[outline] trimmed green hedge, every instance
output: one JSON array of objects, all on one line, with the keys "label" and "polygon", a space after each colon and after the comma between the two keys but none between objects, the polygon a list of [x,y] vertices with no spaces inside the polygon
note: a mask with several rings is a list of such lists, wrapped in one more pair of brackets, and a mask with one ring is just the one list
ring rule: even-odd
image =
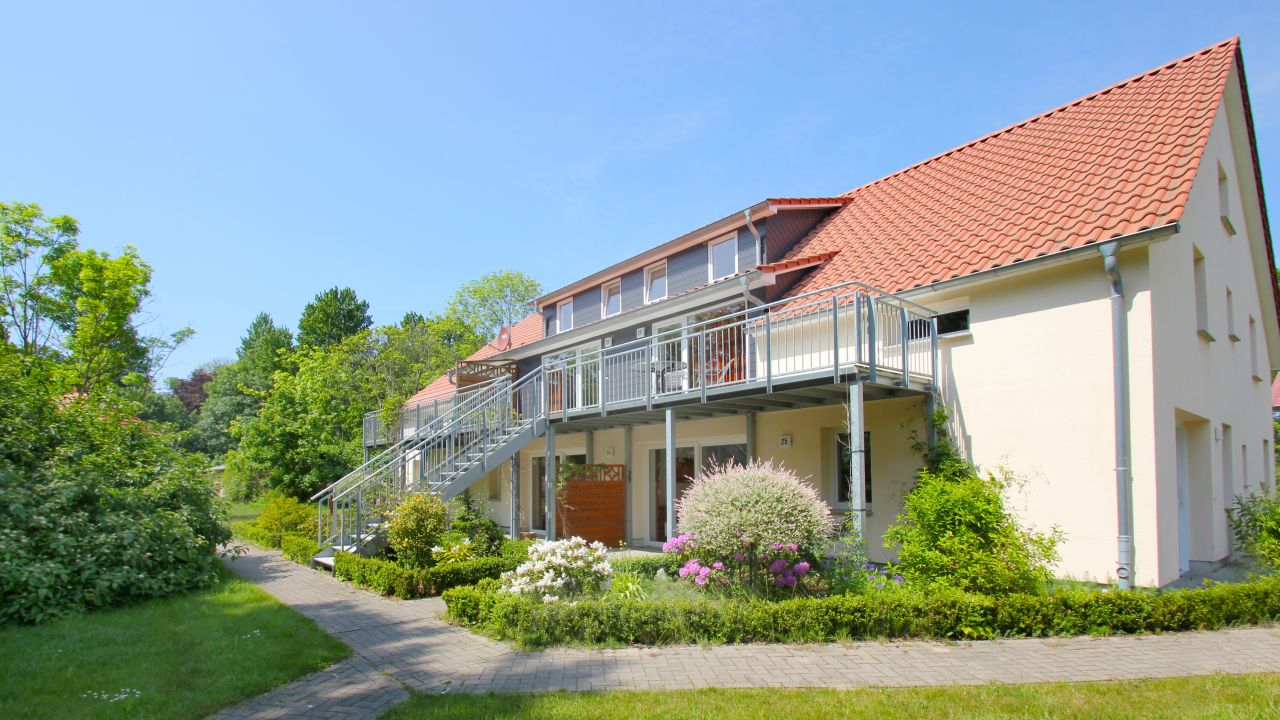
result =
[{"label": "trimmed green hedge", "polygon": [[464,585],[470,585],[487,578],[497,578],[501,573],[514,569],[516,563],[502,558],[488,557],[433,567],[426,570],[406,569],[392,562],[376,558],[368,558],[338,551],[335,555],[334,568],[335,576],[384,595],[406,599],[436,595],[448,589]]},{"label": "trimmed green hedge", "polygon": [[313,537],[294,534],[286,534],[281,536],[281,549],[284,556],[297,563],[309,566],[315,554],[319,551],[319,547]]},{"label": "trimmed green hedge", "polygon": [[668,576],[675,577],[678,572],[681,562],[678,555],[667,553],[658,554],[654,553],[620,558],[610,558],[610,563],[615,572],[628,572],[648,578],[653,578],[659,570],[664,570]]},{"label": "trimmed green hedge", "polygon": [[686,643],[816,642],[879,638],[983,639],[1001,636],[1056,636],[1145,633],[1219,628],[1232,625],[1265,623],[1280,619],[1280,577],[1269,577],[1247,583],[1211,585],[1203,588],[1162,592],[1070,590],[1042,596],[1021,595],[987,596],[948,590],[926,594],[905,590],[869,594],[795,599],[778,602],[730,599],[631,601],[613,597],[547,604],[498,592],[495,581],[449,590],[443,594],[451,617],[492,635],[531,648],[568,644],[595,644],[607,642],[653,645]]}]

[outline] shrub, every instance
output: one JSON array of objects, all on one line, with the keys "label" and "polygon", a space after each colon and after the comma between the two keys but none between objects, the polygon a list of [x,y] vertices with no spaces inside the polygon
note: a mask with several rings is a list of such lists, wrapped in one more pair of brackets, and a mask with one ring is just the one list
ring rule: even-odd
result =
[{"label": "shrub", "polygon": [[451,618],[497,637],[528,647],[583,643],[668,644],[768,642],[810,642],[883,638],[969,639],[1008,636],[1042,637],[1087,634],[1120,634],[1214,629],[1233,625],[1265,623],[1280,619],[1280,577],[1269,577],[1249,583],[1208,585],[1204,588],[1163,592],[1074,590],[1047,595],[988,596],[945,587],[924,592],[907,587],[871,594],[788,599],[779,603],[753,599],[634,600],[610,593],[599,598],[584,598],[572,603],[544,603],[525,595],[510,595],[491,582],[451,589],[443,594]]},{"label": "shrub", "polygon": [[280,534],[267,531],[260,528],[252,521],[236,522],[231,525],[231,533],[234,538],[266,549],[279,549],[282,537]]},{"label": "shrub", "polygon": [[1236,496],[1233,506],[1227,510],[1229,520],[1238,547],[1254,556],[1261,562],[1280,571],[1280,493],[1275,486],[1268,486],[1264,484],[1260,492],[1246,497]]},{"label": "shrub", "polygon": [[388,522],[388,541],[401,565],[412,568],[426,568],[432,565],[432,548],[436,546],[445,530],[447,519],[446,505],[436,496],[429,494],[414,494],[407,497],[392,513]]},{"label": "shrub", "polygon": [[[260,514],[253,522],[260,530],[277,537],[287,534],[316,536],[317,532],[317,513],[315,507],[289,496],[277,495],[270,498],[265,504]],[[274,543],[274,547],[281,546],[278,538]]]},{"label": "shrub", "polygon": [[1051,566],[1059,559],[1056,547],[1060,537],[1059,532],[1038,533],[1021,527],[1016,517],[1004,506],[1007,481],[991,475],[983,477],[973,471],[957,473],[934,472],[926,469],[921,471],[917,484],[905,497],[904,510],[884,534],[886,547],[899,546],[897,568],[909,581],[987,594],[1043,593],[1045,585],[1052,577]]},{"label": "shrub", "polygon": [[177,593],[214,582],[218,574],[217,546],[231,537],[204,460],[180,451],[176,436],[137,418],[141,407],[111,395],[61,396],[38,362],[22,369],[12,350],[0,343],[0,498],[0,624],[42,622],[70,614]]},{"label": "shrub", "polygon": [[498,555],[504,559],[512,562],[516,565],[525,561],[528,559],[528,549],[535,541],[529,540],[507,539],[501,544]]},{"label": "shrub", "polygon": [[284,556],[297,563],[309,566],[319,549],[314,536],[287,534],[281,537],[281,549]]},{"label": "shrub", "polygon": [[475,555],[490,556],[498,555],[505,538],[502,527],[480,511],[465,504],[452,523],[451,529],[463,533],[471,539]]},{"label": "shrub", "polygon": [[444,533],[439,539],[439,543],[431,548],[433,565],[455,564],[475,558],[472,539],[464,533],[455,530]]},{"label": "shrub", "polygon": [[645,579],[652,579],[659,571],[663,571],[669,576],[676,576],[682,563],[679,557],[671,554],[647,554],[611,559],[610,563],[616,573],[626,572],[634,574]]},{"label": "shrub", "polygon": [[753,462],[746,466],[725,465],[698,476],[677,503],[679,523],[684,534],[669,541],[663,550],[684,556],[683,570],[700,585],[712,584],[718,578],[725,582],[741,582],[761,592],[773,587],[796,587],[832,534],[834,523],[829,507],[823,502],[815,488],[784,467],[768,462]]},{"label": "shrub", "polygon": [[425,570],[405,568],[392,562],[376,558],[368,558],[350,553],[335,552],[334,576],[384,595],[408,599],[438,594],[448,589],[478,582],[485,579],[495,580],[504,572],[513,570],[513,563],[499,558],[483,558],[447,565],[439,565]]},{"label": "shrub", "polygon": [[549,604],[559,599],[580,597],[606,589],[613,572],[603,544],[599,542],[588,543],[580,537],[573,537],[563,540],[537,542],[528,549],[529,560],[521,564],[513,571],[501,575],[501,589],[509,594],[536,597]]}]

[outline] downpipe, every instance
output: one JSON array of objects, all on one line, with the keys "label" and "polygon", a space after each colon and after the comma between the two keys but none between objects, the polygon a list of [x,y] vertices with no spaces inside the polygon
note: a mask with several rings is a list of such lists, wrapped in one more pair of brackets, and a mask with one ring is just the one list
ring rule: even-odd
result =
[{"label": "downpipe", "polygon": [[1117,500],[1117,573],[1119,589],[1129,590],[1134,588],[1134,566],[1132,488],[1130,461],[1130,419],[1127,332],[1127,318],[1122,280],[1119,269],[1116,240],[1099,246],[1110,288],[1110,297],[1113,355],[1114,430],[1115,438],[1115,476]]}]

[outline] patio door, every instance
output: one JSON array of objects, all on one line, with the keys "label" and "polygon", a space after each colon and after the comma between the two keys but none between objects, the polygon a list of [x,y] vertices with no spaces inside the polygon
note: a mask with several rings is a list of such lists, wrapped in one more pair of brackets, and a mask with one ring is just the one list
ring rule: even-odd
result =
[{"label": "patio door", "polygon": [[[666,449],[656,449],[651,452],[650,464],[652,477],[651,490],[652,524],[650,538],[661,543],[668,539],[666,535],[666,522],[668,512],[675,512],[674,508],[668,508],[666,502]],[[677,501],[691,484],[696,471],[695,447],[677,447],[675,453],[676,477],[675,497]]]},{"label": "patio door", "polygon": [[745,307],[744,303],[738,302],[693,315],[689,319],[690,324],[698,325],[698,331],[689,338],[690,380],[692,387],[716,387],[744,380],[747,365],[745,325],[741,314]]},{"label": "patio door", "polygon": [[553,356],[549,362],[548,384],[549,388],[548,407],[550,411],[574,410],[593,406],[599,402],[599,378],[598,345],[590,344],[568,350]]},{"label": "patio door", "polygon": [[[531,459],[532,479],[532,492],[530,514],[530,526],[533,531],[546,531],[547,495],[546,491],[547,461],[546,456],[536,456]],[[557,454],[553,473],[557,472],[561,464],[568,463],[582,465],[586,465],[586,454]]]},{"label": "patio door", "polygon": [[654,395],[682,392],[688,389],[688,362],[689,352],[688,339],[685,335],[683,322],[668,322],[663,324],[655,324],[653,328],[653,369],[653,391]]}]

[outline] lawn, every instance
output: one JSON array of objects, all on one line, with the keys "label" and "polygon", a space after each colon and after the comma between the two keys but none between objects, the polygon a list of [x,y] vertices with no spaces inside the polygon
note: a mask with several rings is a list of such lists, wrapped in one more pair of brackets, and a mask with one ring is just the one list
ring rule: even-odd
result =
[{"label": "lawn", "polygon": [[248,502],[234,502],[229,504],[229,509],[228,522],[234,523],[244,521],[251,521],[256,519],[261,513],[265,504],[265,500],[257,500]]},{"label": "lawn", "polygon": [[627,720],[701,718],[753,719],[870,717],[879,720],[930,720],[936,718],[1239,718],[1280,717],[1280,674],[1235,676],[1215,676],[1105,683],[1071,683],[997,686],[839,690],[788,690],[760,689],[657,692],[562,693],[519,695],[418,695],[383,716],[384,720],[437,720],[483,718],[518,718]]},{"label": "lawn", "polygon": [[219,583],[212,588],[124,608],[102,611],[38,626],[0,628],[0,717],[12,720],[23,718],[200,718],[224,706],[261,694],[293,679],[325,667],[349,654],[349,649],[315,625],[252,584],[224,571]]}]

